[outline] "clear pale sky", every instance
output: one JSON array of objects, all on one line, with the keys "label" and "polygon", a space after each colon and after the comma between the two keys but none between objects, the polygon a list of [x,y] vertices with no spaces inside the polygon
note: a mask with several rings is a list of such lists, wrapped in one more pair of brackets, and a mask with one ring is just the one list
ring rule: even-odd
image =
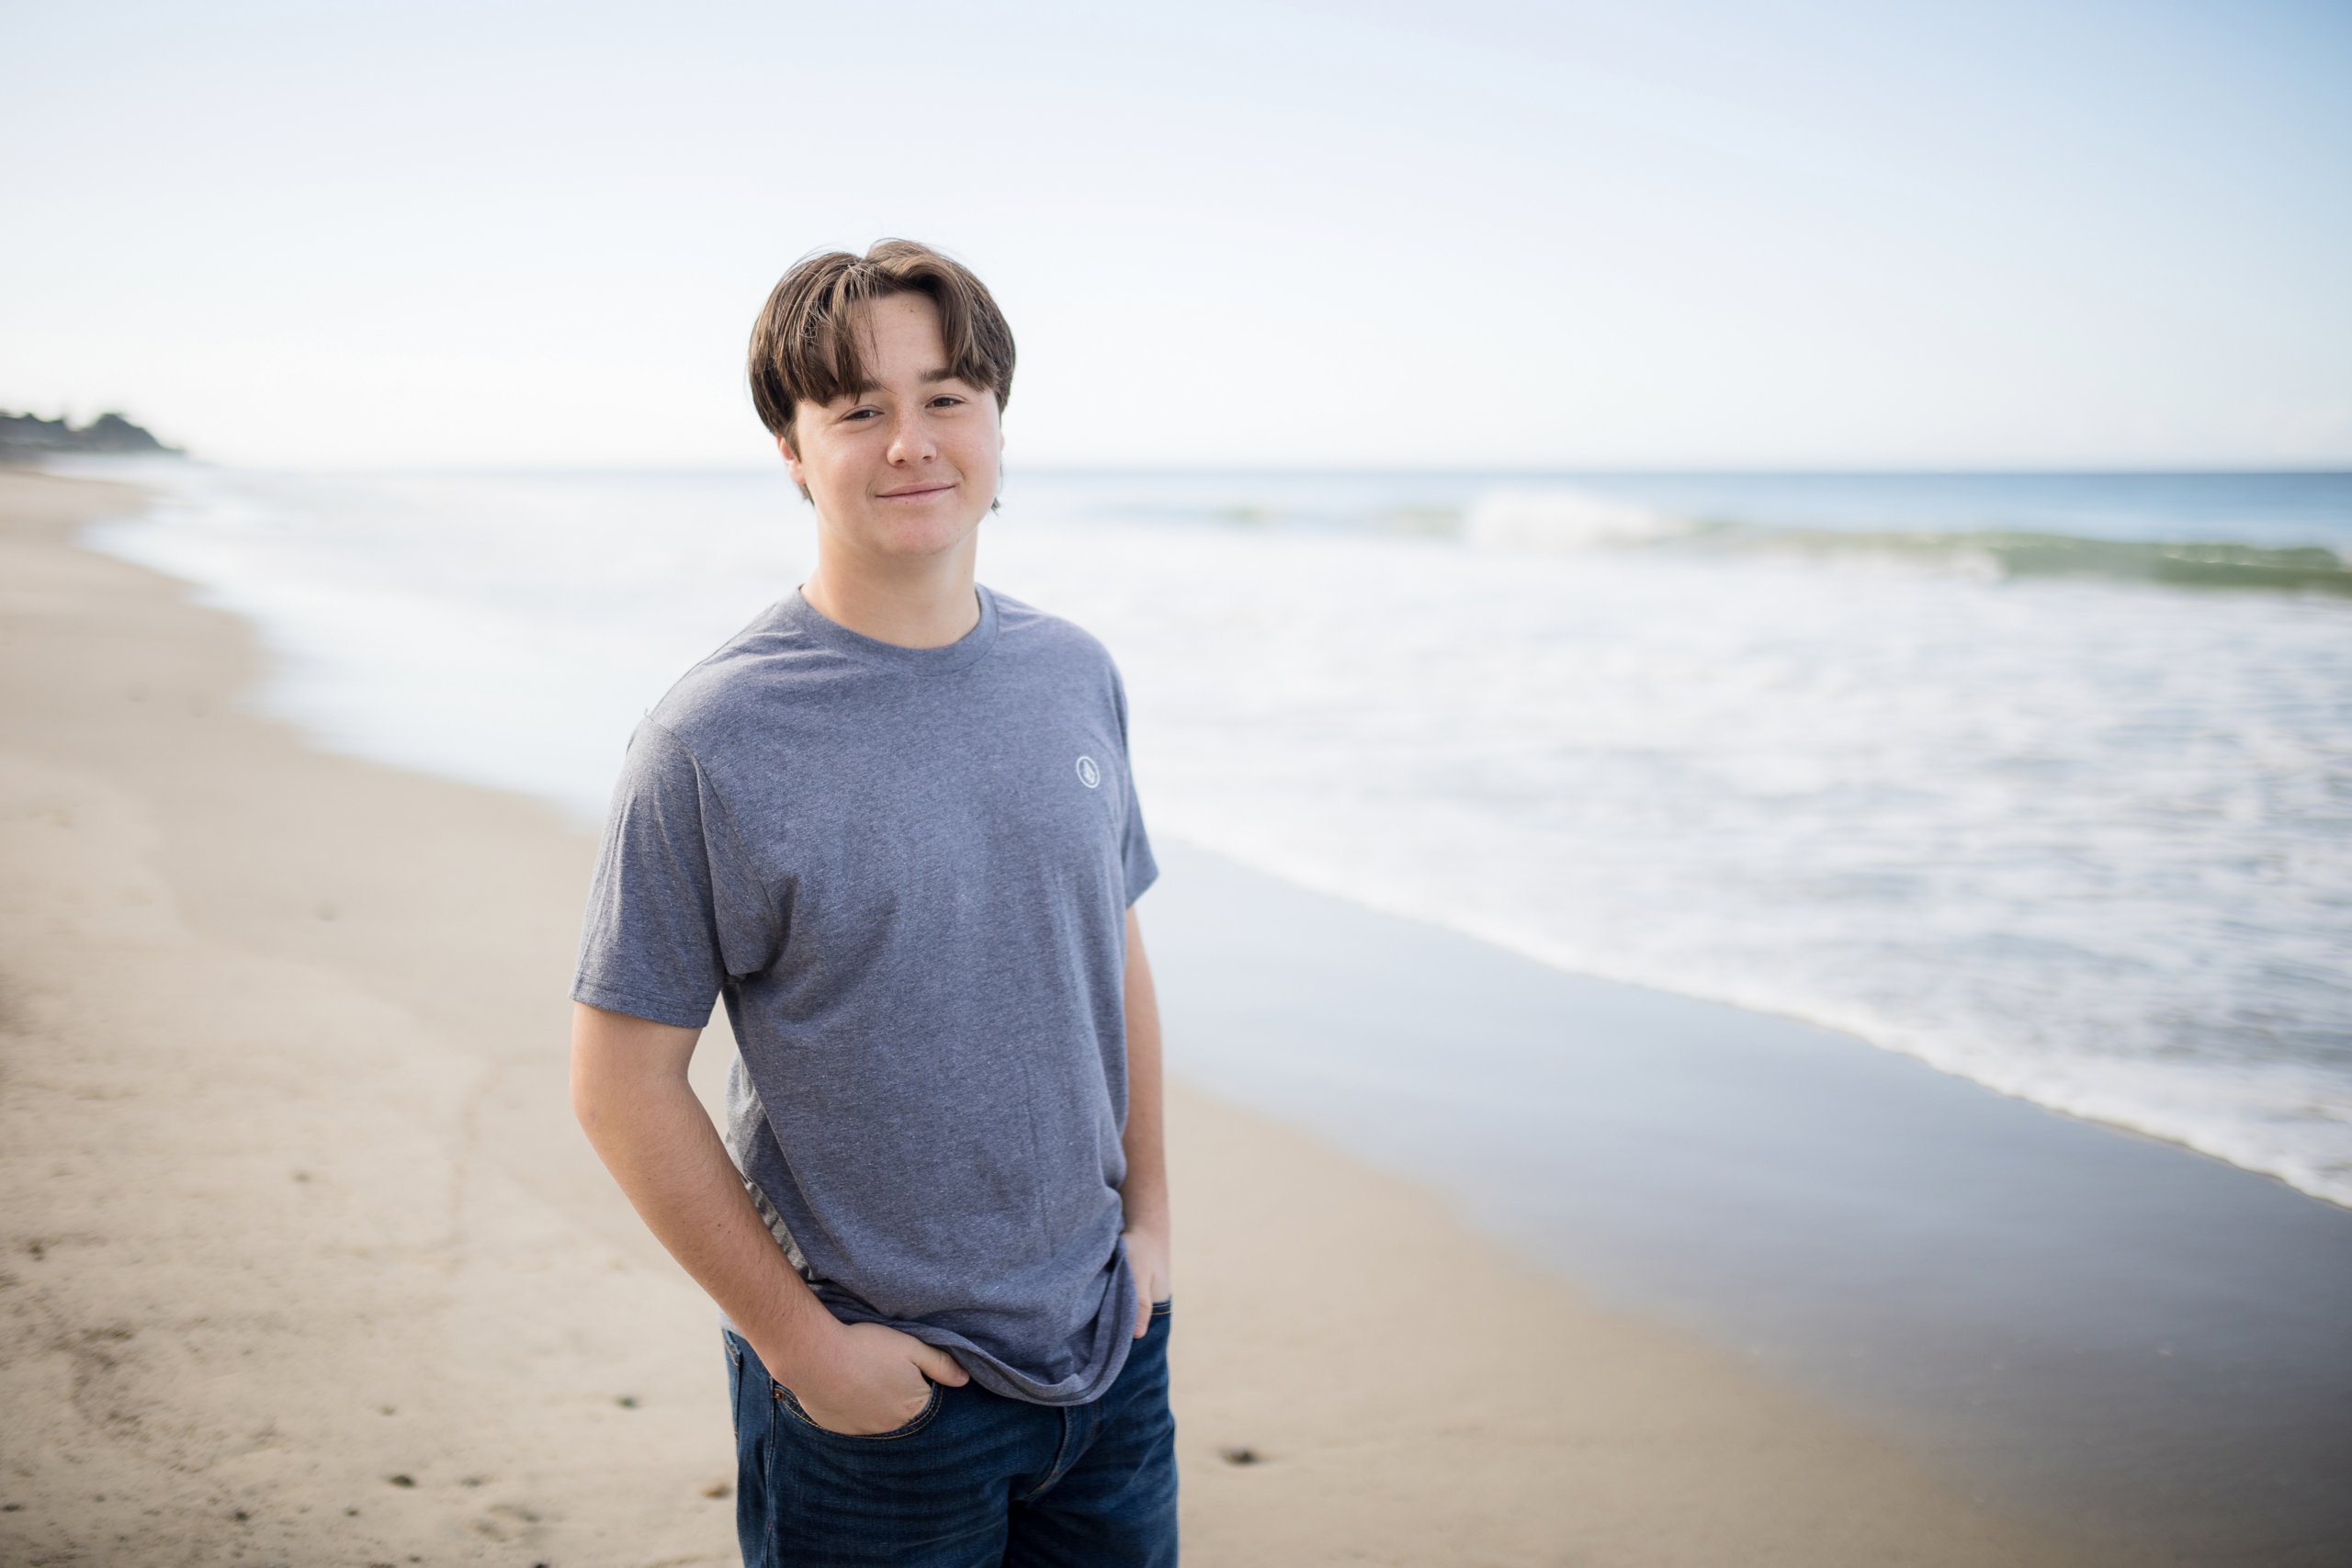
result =
[{"label": "clear pale sky", "polygon": [[905,234],[974,264],[1007,307],[1022,348],[1008,430],[1017,462],[1380,467],[2352,465],[2352,6],[2273,0],[1906,4],[1522,3],[1519,0],[878,6],[321,3],[82,4],[9,6],[0,73],[7,243],[0,248],[0,408],[86,415],[117,407],[209,458],[286,465],[737,465],[769,456],[741,385],[741,344],[766,288],[801,253]]}]

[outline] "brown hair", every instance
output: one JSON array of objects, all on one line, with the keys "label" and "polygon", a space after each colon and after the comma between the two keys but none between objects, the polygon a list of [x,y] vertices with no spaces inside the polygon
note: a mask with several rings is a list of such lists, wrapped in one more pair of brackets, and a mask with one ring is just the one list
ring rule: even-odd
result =
[{"label": "brown hair", "polygon": [[755,409],[770,433],[789,442],[797,403],[806,400],[822,404],[871,386],[852,324],[858,308],[898,294],[917,293],[928,297],[937,308],[949,368],[959,379],[994,393],[1001,412],[1008,400],[1016,355],[1012,332],[986,287],[965,266],[923,243],[887,238],[875,243],[863,259],[844,251],[813,254],[797,261],[774,288],[754,323],[749,349],[749,379]]}]

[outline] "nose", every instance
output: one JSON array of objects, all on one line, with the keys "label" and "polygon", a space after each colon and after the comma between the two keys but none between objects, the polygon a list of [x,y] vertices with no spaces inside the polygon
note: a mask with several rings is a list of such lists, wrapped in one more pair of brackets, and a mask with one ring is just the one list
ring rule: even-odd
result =
[{"label": "nose", "polygon": [[902,412],[897,415],[888,453],[888,460],[895,466],[913,466],[927,463],[936,457],[936,445],[922,409]]}]

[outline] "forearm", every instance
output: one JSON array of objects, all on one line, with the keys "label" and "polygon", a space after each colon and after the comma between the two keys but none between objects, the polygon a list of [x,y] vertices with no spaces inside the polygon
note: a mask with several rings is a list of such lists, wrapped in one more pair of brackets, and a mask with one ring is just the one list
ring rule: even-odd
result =
[{"label": "forearm", "polygon": [[692,1090],[685,1073],[699,1032],[581,1005],[575,1009],[572,1047],[572,1100],[576,1114],[597,1153],[657,1239],[729,1316],[774,1376],[792,1390],[810,1419],[833,1431],[865,1436],[894,1429],[918,1415],[927,1396],[927,1380],[961,1385],[967,1376],[947,1353],[879,1324],[839,1324],[795,1271],[762,1222],[719,1137]]},{"label": "forearm", "polygon": [[1137,1051],[1131,1034],[1129,1058],[1129,1116],[1123,1140],[1126,1174],[1121,1187],[1125,1229],[1146,1229],[1165,1235],[1170,1229],[1170,1218],[1165,1160],[1164,1128],[1158,1042],[1153,1041],[1148,1053]]},{"label": "forearm", "polygon": [[811,1358],[828,1354],[837,1323],[792,1269],[758,1214],[716,1130],[687,1080],[685,1070],[698,1032],[675,1029],[581,1005],[575,1015],[572,1060],[572,1107],[598,1156],[654,1236],[728,1314],[779,1379],[786,1381]]},{"label": "forearm", "polygon": [[1165,1156],[1161,1029],[1152,976],[1133,910],[1127,914],[1128,955],[1124,984],[1127,1060],[1127,1119],[1123,1139],[1126,1175],[1121,1188],[1125,1229],[1168,1237],[1170,1221]]}]

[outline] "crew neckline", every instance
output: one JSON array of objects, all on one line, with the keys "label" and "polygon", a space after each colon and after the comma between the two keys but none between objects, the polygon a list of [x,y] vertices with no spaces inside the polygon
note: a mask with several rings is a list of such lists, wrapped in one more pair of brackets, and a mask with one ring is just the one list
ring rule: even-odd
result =
[{"label": "crew neckline", "polygon": [[997,599],[985,585],[975,584],[980,616],[972,629],[954,643],[932,649],[909,648],[865,636],[833,621],[809,604],[797,586],[779,604],[779,611],[795,630],[825,647],[858,661],[909,675],[932,676],[955,673],[970,666],[990,651],[999,631]]}]

